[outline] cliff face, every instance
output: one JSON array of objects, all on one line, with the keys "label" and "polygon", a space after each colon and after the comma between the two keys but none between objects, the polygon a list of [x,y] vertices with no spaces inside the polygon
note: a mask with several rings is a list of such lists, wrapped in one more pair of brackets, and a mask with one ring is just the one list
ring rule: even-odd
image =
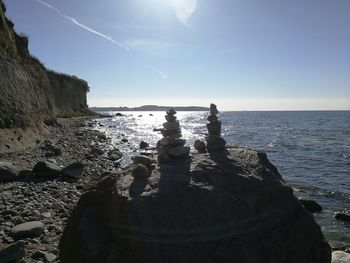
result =
[{"label": "cliff face", "polygon": [[43,122],[49,123],[54,119],[56,115],[69,112],[80,111],[87,109],[86,94],[88,90],[88,85],[86,81],[70,76],[49,71],[45,68],[39,60],[30,55],[28,48],[28,37],[24,35],[19,35],[13,30],[14,25],[5,15],[6,8],[0,0],[1,5],[0,10],[0,128],[15,128],[40,127]]}]

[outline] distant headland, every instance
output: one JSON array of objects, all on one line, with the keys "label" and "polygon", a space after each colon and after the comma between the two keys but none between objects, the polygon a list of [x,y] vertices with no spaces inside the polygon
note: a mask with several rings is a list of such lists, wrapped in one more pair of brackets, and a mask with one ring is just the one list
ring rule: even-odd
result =
[{"label": "distant headland", "polygon": [[96,112],[105,111],[166,111],[172,108],[177,111],[209,111],[210,109],[209,107],[195,106],[168,106],[148,105],[142,105],[144,106],[134,107],[92,107],[89,109]]}]

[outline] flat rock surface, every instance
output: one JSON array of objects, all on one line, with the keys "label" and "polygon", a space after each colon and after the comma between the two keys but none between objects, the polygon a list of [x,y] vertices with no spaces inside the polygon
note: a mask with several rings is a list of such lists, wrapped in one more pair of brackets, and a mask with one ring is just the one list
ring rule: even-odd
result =
[{"label": "flat rock surface", "polygon": [[153,262],[191,262],[209,263],[213,262],[286,263],[329,263],[331,259],[331,251],[312,215],[306,210],[294,196],[291,189],[285,185],[278,171],[268,160],[264,153],[243,148],[231,148],[225,151],[208,154],[196,154],[184,160],[176,160],[171,163],[155,167],[149,178],[135,180],[131,175],[132,168],[110,176],[101,181],[95,189],[83,195],[68,222],[60,242],[60,257],[65,262],[131,262]]}]

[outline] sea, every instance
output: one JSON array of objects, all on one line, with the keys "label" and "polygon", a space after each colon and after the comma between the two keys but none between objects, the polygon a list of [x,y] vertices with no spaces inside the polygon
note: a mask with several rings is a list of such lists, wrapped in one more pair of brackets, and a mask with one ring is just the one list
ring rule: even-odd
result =
[{"label": "sea", "polygon": [[[311,198],[320,204],[323,208],[322,212],[313,214],[331,246],[337,248],[350,248],[350,223],[336,220],[334,216],[334,212],[341,212],[350,213],[350,111],[273,111],[267,112],[235,111],[233,112],[222,112],[218,115],[222,123],[222,135],[228,143],[248,147],[266,152],[269,159],[278,169],[287,185],[292,187],[296,196]],[[165,112],[121,112],[123,116],[115,116],[116,112],[111,111],[102,113],[111,114],[110,118],[99,119],[95,128],[106,133],[112,140],[112,144],[119,148],[124,154],[122,165],[127,166],[131,161],[131,157],[139,153],[139,145],[142,140],[154,147],[161,136],[157,129],[163,126]],[[187,141],[187,146],[193,146],[194,141],[198,139],[204,139],[207,132],[206,127],[208,112],[180,112],[176,115],[180,123],[183,136]],[[123,138],[125,143],[120,144]]]}]

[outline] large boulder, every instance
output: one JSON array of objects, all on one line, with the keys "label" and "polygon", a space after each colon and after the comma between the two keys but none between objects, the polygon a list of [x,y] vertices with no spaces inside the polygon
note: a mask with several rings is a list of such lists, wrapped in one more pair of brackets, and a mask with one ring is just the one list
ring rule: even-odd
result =
[{"label": "large boulder", "polygon": [[242,148],[231,148],[226,151],[215,152],[208,154],[196,154],[187,159],[175,159],[171,162],[155,167],[148,179],[141,182],[131,176],[131,168],[105,178],[93,189],[82,196],[68,221],[60,242],[60,259],[65,263],[125,262],[130,263],[138,262],[149,263],[188,263],[237,262],[246,263],[329,263],[331,259],[331,251],[312,215],[306,210],[292,193],[292,189],[286,186],[277,170],[268,160],[264,153]]}]

